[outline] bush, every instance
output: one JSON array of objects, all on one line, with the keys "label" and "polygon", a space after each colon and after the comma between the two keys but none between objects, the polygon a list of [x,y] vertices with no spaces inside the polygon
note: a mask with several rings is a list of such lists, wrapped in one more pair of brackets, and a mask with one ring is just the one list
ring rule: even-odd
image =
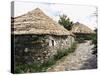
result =
[{"label": "bush", "polygon": [[61,50],[58,50],[56,55],[54,55],[54,59],[57,60],[61,59],[62,57],[66,56],[71,53],[74,52],[77,46],[77,43],[75,41],[71,46],[70,48]]},{"label": "bush", "polygon": [[97,33],[93,35],[92,38],[92,44],[94,44],[93,52],[91,53],[97,55]]},{"label": "bush", "polygon": [[84,38],[81,37],[79,38],[74,39],[79,43],[84,43],[85,42]]},{"label": "bush", "polygon": [[75,40],[79,43],[84,43],[86,39],[87,40],[93,40],[95,38],[95,34],[91,34],[87,35],[78,34],[78,36],[77,34]]}]

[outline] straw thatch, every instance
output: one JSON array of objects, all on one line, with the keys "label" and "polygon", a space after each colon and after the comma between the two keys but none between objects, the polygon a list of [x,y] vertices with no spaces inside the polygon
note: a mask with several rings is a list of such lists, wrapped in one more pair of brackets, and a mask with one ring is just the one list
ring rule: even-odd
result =
[{"label": "straw thatch", "polygon": [[13,29],[12,34],[18,35],[23,34],[36,34],[40,35],[43,34],[58,35],[71,35],[71,33],[62,26],[57,23],[47,16],[38,8],[36,8],[36,9],[25,14],[14,18],[14,20],[12,20],[12,31]]},{"label": "straw thatch", "polygon": [[78,22],[76,22],[73,26],[71,32],[74,33],[87,34],[94,34],[95,32],[91,29],[85,25],[82,24]]}]

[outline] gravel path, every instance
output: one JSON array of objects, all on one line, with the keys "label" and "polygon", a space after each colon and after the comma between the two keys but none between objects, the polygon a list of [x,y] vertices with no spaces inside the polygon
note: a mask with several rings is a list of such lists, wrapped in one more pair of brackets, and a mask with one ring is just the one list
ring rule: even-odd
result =
[{"label": "gravel path", "polygon": [[93,47],[93,45],[90,45],[90,42],[92,41],[88,41],[85,43],[78,44],[78,46],[74,53],[69,54],[69,55],[64,57],[58,61],[57,62],[57,63],[49,68],[48,69],[47,71],[49,72],[53,71],[51,72],[56,71],[63,71],[74,70],[89,69],[93,69],[97,68],[97,60],[96,56],[91,54],[92,50],[91,50]]}]

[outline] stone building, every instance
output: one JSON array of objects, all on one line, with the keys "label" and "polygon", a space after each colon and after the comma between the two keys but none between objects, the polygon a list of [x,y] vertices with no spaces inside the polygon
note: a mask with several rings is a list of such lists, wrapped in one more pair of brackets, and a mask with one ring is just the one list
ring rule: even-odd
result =
[{"label": "stone building", "polygon": [[87,40],[89,39],[87,38],[94,34],[96,33],[91,29],[85,25],[78,22],[76,22],[73,26],[71,32],[75,35],[76,39],[80,39],[81,42],[83,40],[80,38],[83,38]]},{"label": "stone building", "polygon": [[73,26],[71,31],[73,32],[71,33],[78,34],[78,33],[85,34],[94,34],[95,32],[91,29],[85,25],[82,24],[78,22],[76,22]]},{"label": "stone building", "polygon": [[11,38],[13,42],[12,44],[14,44],[14,47],[13,47],[15,55],[14,54],[15,58],[15,63],[25,63],[29,64],[41,62],[42,64],[45,60],[46,61],[50,58],[57,53],[57,50],[61,50],[69,48],[74,41],[73,34],[67,30],[65,28],[54,21],[49,17],[42,12],[39,8],[37,8],[25,14],[14,18],[13,20],[12,18],[12,23],[11,30],[12,30],[11,32],[12,38]]}]

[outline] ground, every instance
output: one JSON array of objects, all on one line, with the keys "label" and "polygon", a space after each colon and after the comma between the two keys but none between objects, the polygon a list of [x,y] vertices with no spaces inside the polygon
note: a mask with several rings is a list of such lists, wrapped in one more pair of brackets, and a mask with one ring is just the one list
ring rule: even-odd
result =
[{"label": "ground", "polygon": [[97,67],[97,57],[96,56],[92,54],[92,49],[94,45],[91,45],[91,41],[86,41],[85,43],[81,43],[77,45],[77,50],[76,48],[75,52],[72,53],[67,56],[64,57],[58,61],[57,62],[57,63],[46,70],[49,72],[58,71],[62,71],[75,70],[90,69],[96,69]]}]

